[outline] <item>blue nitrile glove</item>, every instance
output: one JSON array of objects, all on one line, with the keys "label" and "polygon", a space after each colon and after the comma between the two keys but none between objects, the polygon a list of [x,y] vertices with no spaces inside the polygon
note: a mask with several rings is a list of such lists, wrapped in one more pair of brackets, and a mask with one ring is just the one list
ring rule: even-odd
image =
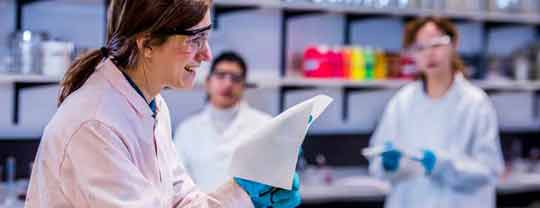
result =
[{"label": "blue nitrile glove", "polygon": [[424,150],[422,159],[420,161],[425,170],[426,175],[430,175],[432,172],[435,166],[437,159],[437,158],[434,152],[430,150]]},{"label": "blue nitrile glove", "polygon": [[299,205],[301,201],[299,190],[299,186],[300,184],[298,174],[295,173],[294,177],[293,182],[292,190],[286,190],[278,188],[274,188],[270,186],[253,181],[243,179],[236,177],[234,178],[236,182],[239,186],[243,188],[250,197],[253,203],[256,208],[263,208],[272,207],[276,208],[281,207],[295,207]]},{"label": "blue nitrile glove", "polygon": [[271,200],[273,204],[272,205],[273,208],[290,208],[299,206],[301,202],[301,198],[299,190],[300,184],[300,182],[299,177],[297,173],[295,173],[293,181],[292,189],[290,191],[288,190],[280,189],[276,189],[272,194]]},{"label": "blue nitrile glove", "polygon": [[271,195],[273,188],[273,187],[253,181],[235,177],[234,179],[237,184],[248,194],[251,199],[251,200],[256,208],[264,208],[268,207],[272,205],[271,199]]},{"label": "blue nitrile glove", "polygon": [[386,143],[385,146],[386,151],[381,154],[382,158],[382,162],[384,170],[389,172],[393,172],[397,171],[399,167],[399,163],[402,156],[402,153],[398,150],[390,143]]}]

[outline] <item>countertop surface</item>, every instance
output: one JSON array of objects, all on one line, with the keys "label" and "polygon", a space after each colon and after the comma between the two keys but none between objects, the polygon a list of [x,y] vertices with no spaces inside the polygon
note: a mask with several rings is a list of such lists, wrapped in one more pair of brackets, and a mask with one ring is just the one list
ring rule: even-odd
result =
[{"label": "countertop surface", "polygon": [[[302,184],[300,189],[302,197],[303,203],[321,203],[335,201],[352,202],[359,201],[363,202],[378,201],[382,201],[390,189],[390,185],[387,183],[368,176],[366,168],[334,168],[325,170],[316,169],[309,169],[301,173]],[[500,180],[497,186],[497,190],[498,194],[513,194],[540,191],[540,173],[513,173]],[[7,207],[3,206],[4,199],[6,198],[7,193],[4,185],[0,184],[0,208],[23,208],[23,201],[18,201]],[[19,181],[16,186],[19,193],[24,191],[26,181]],[[327,182],[324,183],[325,177]]]}]

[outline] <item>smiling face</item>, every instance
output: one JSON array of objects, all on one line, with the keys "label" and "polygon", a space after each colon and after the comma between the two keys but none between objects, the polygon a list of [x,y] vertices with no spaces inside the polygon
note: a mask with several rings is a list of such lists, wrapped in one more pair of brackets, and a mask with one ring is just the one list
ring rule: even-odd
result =
[{"label": "smiling face", "polygon": [[[173,35],[162,45],[152,48],[151,54],[147,63],[152,70],[149,74],[145,75],[155,83],[160,83],[160,87],[183,88],[191,88],[197,71],[202,62],[209,61],[213,58],[208,43],[208,35],[209,31],[205,31],[192,36],[180,35]],[[207,11],[205,17],[195,26],[188,30],[196,30],[207,27],[211,24],[211,18],[210,11]]]}]

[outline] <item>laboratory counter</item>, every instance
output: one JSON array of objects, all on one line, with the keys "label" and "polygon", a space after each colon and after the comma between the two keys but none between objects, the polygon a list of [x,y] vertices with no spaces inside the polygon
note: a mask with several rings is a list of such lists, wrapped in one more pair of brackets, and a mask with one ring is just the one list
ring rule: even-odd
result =
[{"label": "laboratory counter", "polygon": [[[324,170],[308,170],[304,171],[301,177],[303,181],[301,188],[303,203],[301,207],[311,208],[320,207],[334,207],[338,208],[353,207],[362,207],[366,208],[373,207],[383,207],[385,195],[390,191],[390,185],[384,182],[368,176],[366,168],[333,168]],[[540,173],[513,173],[507,175],[498,182],[497,187],[497,207],[527,207],[532,204],[540,202]]]},{"label": "laboratory counter", "polygon": [[[390,185],[387,183],[368,176],[366,168],[329,168],[325,169],[307,169],[301,173],[302,182],[301,191],[303,204],[300,206],[305,208],[326,207],[344,208],[349,207],[361,207],[365,208],[376,207],[382,207],[384,203],[384,198],[390,189]],[[527,207],[532,204],[540,202],[540,173],[515,173],[508,175],[501,180],[497,186],[497,203],[498,207]],[[15,189],[18,195],[17,199],[22,200],[27,181],[24,180],[16,182]],[[5,183],[0,186],[0,208],[4,208],[3,204],[7,195]],[[10,206],[4,206],[11,208],[23,208],[22,201],[18,201]]]}]

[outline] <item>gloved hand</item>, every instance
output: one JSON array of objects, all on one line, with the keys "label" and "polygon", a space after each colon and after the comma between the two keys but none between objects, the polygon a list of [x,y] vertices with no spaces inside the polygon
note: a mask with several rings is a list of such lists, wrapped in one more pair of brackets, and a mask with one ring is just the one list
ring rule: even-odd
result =
[{"label": "gloved hand", "polygon": [[275,208],[290,208],[299,206],[301,202],[301,198],[299,190],[300,184],[299,176],[295,173],[293,181],[293,185],[291,191],[286,190],[282,189],[275,189],[275,190],[272,194],[271,200],[273,203],[272,207]]},{"label": "gloved hand", "polygon": [[424,149],[422,158],[420,161],[425,170],[426,175],[431,175],[432,172],[435,166],[437,159],[437,158],[434,152],[430,150],[425,150]]},{"label": "gloved hand", "polygon": [[399,167],[399,163],[402,156],[402,153],[398,150],[390,143],[386,143],[385,145],[386,151],[381,154],[383,167],[385,171],[392,172],[393,172],[397,171]]},{"label": "gloved hand", "polygon": [[271,207],[275,208],[288,207],[295,207],[299,205],[301,201],[299,190],[300,183],[298,174],[296,172],[294,176],[292,190],[286,190],[278,188],[274,188],[270,186],[253,181],[235,177],[234,179],[239,186],[243,188],[250,197],[256,208],[264,208]]}]

